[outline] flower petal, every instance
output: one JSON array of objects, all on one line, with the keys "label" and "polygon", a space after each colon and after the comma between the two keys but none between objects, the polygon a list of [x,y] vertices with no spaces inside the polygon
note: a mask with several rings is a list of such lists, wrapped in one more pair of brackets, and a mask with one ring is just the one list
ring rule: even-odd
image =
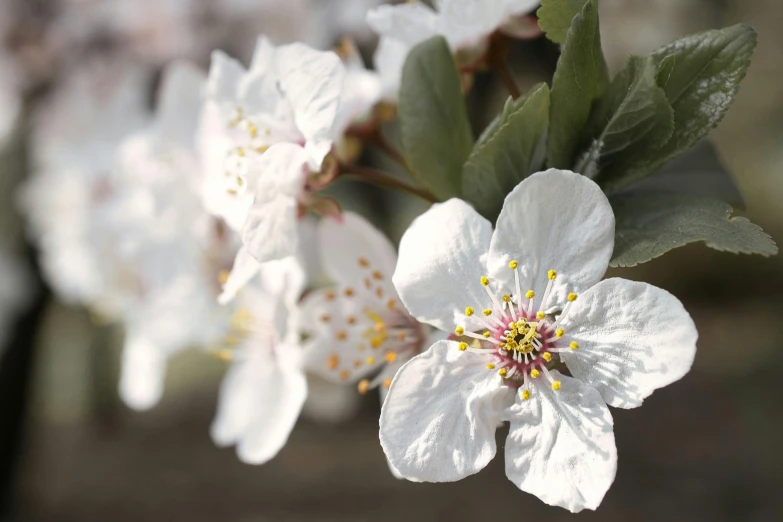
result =
[{"label": "flower petal", "polygon": [[218,302],[223,305],[232,301],[240,290],[245,287],[250,280],[259,272],[261,265],[249,252],[247,248],[241,247],[237,254],[230,274],[223,286],[222,292],[218,298]]},{"label": "flower petal", "polygon": [[466,306],[476,307],[489,300],[481,283],[481,277],[487,273],[483,260],[488,250],[492,233],[491,224],[466,203],[456,198],[443,203],[434,205],[411,224],[401,240],[399,257],[393,281],[398,293],[409,312],[421,322],[425,322],[445,331],[451,331],[455,325],[457,316],[461,317]]},{"label": "flower petal", "polygon": [[456,481],[482,470],[496,453],[495,432],[502,410],[510,405],[512,390],[502,386],[496,373],[487,370],[484,364],[488,359],[478,354],[459,351],[456,342],[440,341],[425,352],[412,359],[397,372],[383,406],[380,419],[380,441],[386,455],[393,467],[408,480],[436,482]]},{"label": "flower petal", "polygon": [[141,411],[150,409],[158,403],[163,393],[168,356],[167,352],[159,348],[140,335],[130,334],[123,349],[119,390],[120,397],[132,409]]},{"label": "flower petal", "polygon": [[507,477],[522,490],[535,495],[547,504],[565,508],[572,512],[597,508],[614,479],[617,465],[617,455],[613,431],[613,421],[610,413],[597,391],[577,380],[552,371],[552,377],[561,382],[561,389],[555,392],[545,383],[532,387],[530,400],[524,400],[517,393],[517,402],[507,412],[510,429],[506,444],[505,464]]},{"label": "flower petal", "polygon": [[[228,371],[221,388],[217,415],[211,429],[212,438],[218,446],[237,444],[237,452],[241,461],[250,464],[262,464],[274,457],[285,444],[302,408],[307,392],[306,379],[300,371],[278,365],[274,356],[265,350],[257,350],[244,359],[237,360]],[[275,349],[284,350],[291,348],[284,345]]]},{"label": "flower petal", "polygon": [[260,262],[283,258],[296,254],[298,245],[297,223],[298,209],[298,198],[303,188],[306,166],[309,159],[303,148],[289,143],[281,143],[273,146],[263,154],[253,167],[253,173],[255,177],[254,202],[248,213],[242,232],[243,243],[252,255]]},{"label": "flower petal", "polygon": [[295,43],[279,47],[276,52],[275,61],[281,87],[293,109],[296,124],[306,141],[306,148],[315,164],[310,166],[314,170],[319,170],[323,159],[332,147],[333,129],[342,91],[345,72],[344,67],[338,56],[332,52],[317,51],[301,43]]},{"label": "flower petal", "polygon": [[221,51],[217,50],[212,53],[207,83],[206,92],[207,98],[217,101],[222,106],[225,104],[236,104],[238,89],[243,76],[247,72],[241,63]]},{"label": "flower petal", "polygon": [[598,390],[609,405],[622,408],[638,407],[655,390],[677,381],[689,371],[694,360],[698,335],[693,321],[678,299],[666,291],[648,284],[613,278],[601,282],[581,295],[570,307],[562,323],[566,331],[565,342],[578,342],[578,351],[561,354],[572,375]]},{"label": "flower petal", "polygon": [[511,260],[519,261],[522,290],[531,289],[539,296],[543,295],[548,282],[547,273],[551,269],[558,272],[548,304],[564,304],[567,293],[583,291],[598,282],[604,275],[613,251],[615,220],[610,204],[598,185],[584,176],[568,171],[550,170],[532,175],[522,182],[507,196],[498,220],[487,262],[492,277],[510,283],[513,279],[513,273],[507,266]]},{"label": "flower petal", "polygon": [[390,102],[396,102],[400,86],[402,72],[410,47],[402,41],[393,38],[381,37],[377,48],[373,58],[373,62],[380,77],[383,99]]},{"label": "flower petal", "polygon": [[370,27],[381,36],[393,38],[405,43],[408,47],[412,47],[436,34],[439,23],[439,18],[436,12],[419,1],[415,1],[393,6],[389,5],[383,5],[369,11],[367,15],[367,22]]},{"label": "flower petal", "polygon": [[323,265],[329,275],[338,283],[359,287],[365,277],[372,277],[376,280],[390,282],[396,266],[397,256],[395,249],[387,237],[359,215],[351,212],[344,212],[342,222],[331,219],[323,219],[319,225],[319,237]]}]

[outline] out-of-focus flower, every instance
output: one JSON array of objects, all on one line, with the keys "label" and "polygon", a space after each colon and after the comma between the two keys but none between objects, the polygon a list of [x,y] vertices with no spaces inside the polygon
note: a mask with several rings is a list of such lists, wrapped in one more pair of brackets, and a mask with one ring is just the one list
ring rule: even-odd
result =
[{"label": "out-of-focus flower", "polygon": [[132,270],[118,258],[114,232],[106,219],[117,191],[116,150],[121,141],[131,133],[141,128],[149,120],[144,98],[147,77],[140,71],[121,63],[91,62],[75,72],[67,81],[36,114],[33,139],[34,171],[21,192],[21,204],[28,219],[31,236],[40,249],[40,263],[46,279],[60,298],[67,302],[88,305],[97,313],[108,318],[117,318],[130,294],[137,293],[138,283]]},{"label": "out-of-focus flower", "polygon": [[382,37],[375,55],[375,65],[383,81],[385,98],[392,100],[396,99],[404,63],[408,53],[414,46],[431,37],[441,35],[446,39],[453,52],[459,54],[461,63],[470,65],[479,60],[487,50],[488,38],[494,31],[508,27],[510,34],[520,35],[519,24],[514,21],[530,12],[539,5],[539,0],[439,0],[433,9],[419,1],[409,2],[394,6],[384,5],[371,10],[367,16],[368,24]]},{"label": "out-of-focus flower", "polygon": [[[493,234],[491,224],[459,199],[435,206],[415,221],[403,238],[394,283],[406,307],[419,320],[456,334],[458,340],[440,341],[402,367],[394,379],[380,416],[380,440],[390,462],[404,477],[418,481],[455,481],[481,470],[496,453],[495,430],[502,421],[511,422],[506,447],[506,474],[519,488],[549,503],[576,512],[597,507],[614,479],[617,459],[611,416],[606,404],[626,408],[636,407],[656,389],[676,381],[688,372],[695,354],[697,334],[691,318],[673,295],[647,284],[618,279],[601,281],[614,247],[614,217],[609,202],[597,184],[583,176],[565,171],[552,170],[526,178],[506,199]],[[556,367],[563,362],[574,377],[565,376]]]},{"label": "out-of-focus flower", "polygon": [[5,248],[0,248],[0,353],[11,332],[12,327],[19,314],[29,303],[33,285],[30,274],[22,261]]},{"label": "out-of-focus flower", "polygon": [[307,339],[307,364],[309,370],[334,382],[358,383],[360,392],[365,393],[372,388],[381,387],[383,397],[397,370],[424,348],[429,328],[416,321],[401,305],[391,280],[397,260],[396,252],[386,237],[358,215],[346,211],[341,222],[325,219],[321,221],[318,232],[322,263],[328,276],[336,283],[335,287],[311,293],[303,300],[302,329]]},{"label": "out-of-focus flower", "polygon": [[231,361],[231,366],[222,384],[217,414],[211,429],[212,439],[220,446],[236,445],[239,459],[248,464],[262,464],[273,458],[285,444],[298,418],[307,394],[307,384],[303,368],[303,355],[297,328],[297,302],[304,287],[305,277],[299,260],[293,256],[285,259],[265,263],[235,301],[237,307],[231,322],[231,328],[224,340],[225,358]]},{"label": "out-of-focus flower", "polygon": [[21,82],[20,74],[16,65],[10,56],[4,53],[0,47],[0,49],[0,90],[0,146],[3,145],[15,127],[22,107]]},{"label": "out-of-focus flower", "polygon": [[[360,71],[350,77],[357,80],[345,83],[345,68],[336,54],[314,50],[302,44],[292,44],[275,48],[266,38],[260,38],[249,70],[219,51],[213,57],[200,136],[207,176],[204,188],[205,204],[210,211],[221,217],[235,230],[241,230],[243,244],[225,287],[222,301],[227,302],[257,272],[260,263],[293,255],[298,245],[298,218],[306,209],[315,208],[323,213],[322,199],[313,192],[330,181],[336,173],[336,164],[325,160],[336,141],[355,118],[364,113],[358,105],[366,103],[364,75]],[[356,95],[345,90],[349,85],[362,92]]]}]

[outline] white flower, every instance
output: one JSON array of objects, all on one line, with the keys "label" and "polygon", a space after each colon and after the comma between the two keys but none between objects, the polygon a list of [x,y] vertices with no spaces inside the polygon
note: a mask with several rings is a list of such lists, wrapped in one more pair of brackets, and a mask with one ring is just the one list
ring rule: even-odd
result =
[{"label": "white flower", "polygon": [[217,416],[211,428],[212,439],[220,446],[236,445],[239,459],[248,464],[262,464],[274,457],[285,444],[300,413],[307,394],[307,384],[303,370],[302,350],[297,329],[296,304],[304,285],[304,273],[298,260],[294,256],[282,260],[266,262],[252,283],[246,286],[236,300],[238,307],[231,322],[231,328],[224,342],[226,346],[226,358],[233,361],[221,387]]},{"label": "white flower", "polygon": [[206,169],[205,204],[210,211],[223,218],[234,230],[241,230],[244,248],[239,254],[227,286],[224,301],[232,298],[238,288],[258,270],[258,263],[293,255],[298,245],[297,223],[300,201],[304,198],[308,174],[318,174],[335,138],[335,123],[343,87],[344,67],[335,53],[316,51],[302,44],[292,44],[275,48],[265,38],[260,38],[249,71],[219,51],[213,53],[201,130],[201,148]]},{"label": "white flower", "polygon": [[[386,5],[370,10],[367,17],[368,24],[382,37],[375,55],[375,65],[383,81],[385,98],[395,100],[404,64],[408,52],[416,45],[436,35],[445,37],[453,52],[463,52],[474,58],[480,57],[486,49],[488,35],[508,24],[513,24],[515,18],[530,12],[539,5],[539,0],[439,0],[434,10],[418,0],[397,5]],[[512,32],[518,32],[515,27]]]},{"label": "white flower", "polygon": [[383,397],[398,369],[424,348],[428,327],[420,324],[402,307],[391,280],[397,258],[395,250],[387,238],[361,217],[346,211],[341,222],[325,218],[319,223],[318,240],[324,270],[335,283],[334,287],[310,293],[302,303],[302,328],[306,336],[307,364],[309,370],[334,382],[357,383],[362,394],[380,385]]},{"label": "white flower", "polygon": [[[403,366],[396,375],[381,413],[380,441],[390,461],[404,477],[418,481],[454,481],[480,471],[496,453],[494,429],[503,421],[511,423],[506,448],[506,475],[519,487],[548,503],[576,512],[585,508],[596,509],[614,478],[617,458],[609,406],[628,408],[637,406],[656,389],[682,378],[693,362],[697,334],[692,320],[675,297],[647,284],[618,279],[600,281],[608,265],[614,245],[614,214],[605,196],[594,182],[571,172],[552,170],[526,178],[507,198],[495,229],[464,202],[455,199],[434,207],[415,221],[403,237],[394,283],[408,310],[419,320],[457,334],[457,340],[439,342]],[[566,367],[573,377],[561,373]]]}]

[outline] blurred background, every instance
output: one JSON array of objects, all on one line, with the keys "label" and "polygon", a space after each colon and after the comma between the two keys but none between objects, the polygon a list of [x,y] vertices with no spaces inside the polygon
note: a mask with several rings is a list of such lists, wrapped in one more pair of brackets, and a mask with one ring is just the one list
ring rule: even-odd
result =
[{"label": "blurred background", "polygon": [[[220,48],[247,62],[257,34],[267,34],[276,44],[299,40],[326,50],[350,33],[369,63],[376,42],[363,22],[366,10],[381,1],[361,0],[0,0],[0,344],[0,519],[18,521],[144,521],[149,520],[228,521],[479,520],[509,518],[559,521],[575,517],[519,492],[505,477],[501,456],[480,474],[455,484],[413,484],[392,478],[377,440],[378,397],[360,397],[352,387],[336,389],[315,381],[305,414],[279,456],[262,468],[241,464],[231,449],[217,449],[208,437],[225,363],[202,352],[186,352],[173,359],[163,401],[152,412],[136,413],[123,406],[116,395],[122,330],[81,308],[58,301],[41,277],[35,249],[27,240],[16,189],[36,167],[34,149],[40,136],[71,138],[76,147],[87,124],[78,106],[46,111],[70,85],[87,80],[98,86],[88,96],[104,96],[100,82],[126,74],[139,74],[138,95],[150,105],[162,67],[172,59],[187,58],[207,69],[211,49]],[[577,515],[585,521],[783,521],[783,377],[783,259],[728,255],[694,244],[634,269],[614,270],[613,275],[646,281],[675,293],[694,317],[701,335],[694,370],[682,381],[655,393],[639,410],[613,411],[620,460],[617,478],[598,512]],[[783,234],[783,6],[779,0],[600,0],[603,44],[612,71],[618,71],[629,54],[643,54],[691,32],[743,22],[755,28],[761,37],[753,63],[733,108],[711,137],[745,197],[748,217],[780,242]],[[333,189],[345,207],[363,212],[396,240],[424,206],[407,198],[374,188],[345,184]],[[522,87],[550,78],[557,58],[557,49],[542,38],[515,43],[510,65]],[[491,76],[478,75],[470,100],[477,131],[502,107],[506,94]],[[112,130],[98,127],[88,132],[105,136],[110,147]],[[128,103],[127,119],[133,119],[134,104]],[[368,153],[365,162],[380,161]]]}]

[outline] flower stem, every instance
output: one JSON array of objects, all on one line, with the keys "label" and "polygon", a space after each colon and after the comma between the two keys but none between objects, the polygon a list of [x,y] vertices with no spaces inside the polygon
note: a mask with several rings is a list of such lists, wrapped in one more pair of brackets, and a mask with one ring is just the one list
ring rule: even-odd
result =
[{"label": "flower stem", "polygon": [[347,177],[355,180],[386,187],[413,195],[432,203],[438,202],[438,199],[431,193],[425,189],[413,186],[384,173],[368,168],[357,165],[341,165],[340,177]]},{"label": "flower stem", "polygon": [[496,33],[491,40],[490,47],[487,58],[487,63],[496,73],[507,90],[514,100],[518,99],[521,95],[518,87],[515,82],[506,62],[509,48],[509,39],[500,33]]}]

